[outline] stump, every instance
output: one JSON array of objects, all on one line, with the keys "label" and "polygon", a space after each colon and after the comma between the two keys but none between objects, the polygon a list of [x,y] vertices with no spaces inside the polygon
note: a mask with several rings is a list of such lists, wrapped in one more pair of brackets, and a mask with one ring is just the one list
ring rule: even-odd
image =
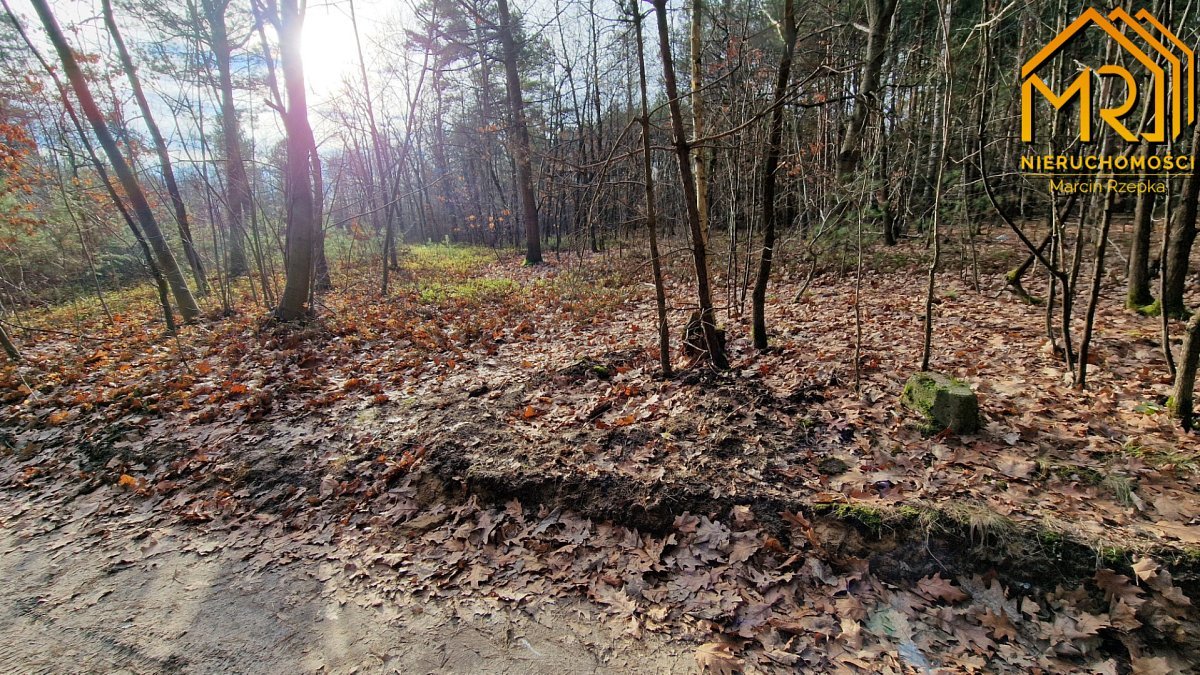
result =
[{"label": "stump", "polygon": [[923,415],[927,431],[936,433],[948,428],[959,434],[973,433],[980,428],[980,420],[977,396],[965,382],[935,372],[920,372],[909,378],[901,396],[901,403]]},{"label": "stump", "polygon": [[[708,350],[701,319],[700,311],[693,311],[689,318],[684,330],[681,350],[684,357],[693,358],[706,354]],[[724,354],[726,345],[725,330],[720,328],[716,328],[719,350]]]}]

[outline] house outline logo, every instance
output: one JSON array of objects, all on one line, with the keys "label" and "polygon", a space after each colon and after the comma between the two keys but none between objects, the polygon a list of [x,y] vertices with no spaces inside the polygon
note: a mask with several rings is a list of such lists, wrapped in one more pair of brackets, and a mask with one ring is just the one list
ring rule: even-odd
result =
[{"label": "house outline logo", "polygon": [[[1026,62],[1021,67],[1022,122],[1021,137],[1025,143],[1033,142],[1034,130],[1033,98],[1036,90],[1056,109],[1064,108],[1073,98],[1079,98],[1079,138],[1083,143],[1092,141],[1092,102],[1093,74],[1121,78],[1126,84],[1126,99],[1114,108],[1099,107],[1099,117],[1127,141],[1160,143],[1180,137],[1184,127],[1194,123],[1196,114],[1195,53],[1164,25],[1143,8],[1133,18],[1119,6],[1106,16],[1090,7]],[[1095,69],[1085,66],[1061,93],[1055,93],[1037,73],[1038,69],[1055,55],[1073,38],[1090,25],[1097,26],[1148,71],[1153,89],[1153,118],[1149,128],[1139,134],[1129,130],[1122,121],[1135,107],[1141,93],[1137,79],[1124,66],[1108,63]],[[1123,28],[1146,44],[1146,50],[1136,44]],[[1150,29],[1157,31],[1162,38],[1156,38]]]}]

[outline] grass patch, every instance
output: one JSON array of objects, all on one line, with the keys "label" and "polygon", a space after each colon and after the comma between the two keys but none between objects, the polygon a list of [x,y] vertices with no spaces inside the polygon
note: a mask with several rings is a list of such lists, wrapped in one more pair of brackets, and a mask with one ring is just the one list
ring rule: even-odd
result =
[{"label": "grass patch", "polygon": [[556,299],[566,311],[579,320],[590,319],[607,315],[631,298],[633,288],[638,281],[619,271],[609,271],[598,275],[582,273],[576,270],[565,270],[554,275],[535,281],[535,290],[548,294]]},{"label": "grass patch", "polygon": [[965,501],[947,504],[942,511],[946,519],[968,531],[970,539],[973,543],[978,538],[979,544],[1005,546],[1013,540],[1016,532],[1016,524],[1009,518],[999,513],[982,503]]},{"label": "grass patch", "polygon": [[418,293],[420,303],[440,305],[456,302],[471,304],[502,301],[520,290],[520,286],[510,279],[496,278],[471,278],[460,282],[432,283],[423,286]]},{"label": "grass patch", "polygon": [[433,243],[412,246],[403,250],[399,261],[402,268],[418,278],[425,275],[442,277],[446,276],[465,277],[472,274],[485,265],[496,260],[491,250],[484,247]]},{"label": "grass patch", "polygon": [[1173,470],[1180,473],[1194,474],[1200,471],[1200,453],[1177,450],[1166,450],[1142,445],[1135,440],[1127,440],[1120,450],[1122,454],[1141,459],[1147,464],[1158,470]]}]

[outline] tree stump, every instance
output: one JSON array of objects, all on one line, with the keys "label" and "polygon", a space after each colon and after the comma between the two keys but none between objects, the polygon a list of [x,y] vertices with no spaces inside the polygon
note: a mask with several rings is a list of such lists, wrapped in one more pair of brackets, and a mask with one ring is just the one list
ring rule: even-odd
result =
[{"label": "tree stump", "polygon": [[[694,359],[709,352],[705,338],[700,311],[693,311],[684,329],[681,351],[685,357]],[[725,330],[720,328],[715,328],[718,340],[718,349],[724,354],[726,346]]]},{"label": "tree stump", "polygon": [[973,433],[980,428],[980,420],[977,397],[968,384],[942,374],[931,372],[920,372],[909,378],[901,396],[901,403],[923,415],[926,430],[935,433],[949,428],[957,434]]}]

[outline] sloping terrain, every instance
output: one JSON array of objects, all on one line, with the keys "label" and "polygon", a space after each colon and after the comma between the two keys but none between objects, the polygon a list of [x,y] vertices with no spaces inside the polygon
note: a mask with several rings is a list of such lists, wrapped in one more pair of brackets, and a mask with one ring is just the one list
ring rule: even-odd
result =
[{"label": "sloping terrain", "polygon": [[[973,436],[925,435],[896,397],[919,359],[921,302],[917,272],[879,271],[863,279],[861,393],[854,393],[854,280],[827,271],[794,303],[802,277],[779,285],[769,309],[775,348],[761,356],[750,347],[741,318],[728,323],[733,370],[718,374],[695,367],[666,382],[658,377],[651,295],[638,260],[613,255],[530,270],[474,250],[417,248],[405,264],[400,292],[385,300],[351,285],[324,298],[321,318],[302,328],[265,325],[251,312],[187,327],[178,340],[156,337],[149,303],[131,302],[116,326],[82,322],[65,335],[47,332],[20,366],[6,366],[3,473],[8,525],[23,533],[59,509],[81,509],[76,527],[6,544],[5,566],[53,536],[100,569],[106,564],[80,538],[104,522],[135,542],[158,540],[120,525],[135,512],[189,547],[206,546],[245,558],[220,583],[282,573],[291,558],[317,576],[300,598],[321,596],[332,582],[350,601],[408,617],[426,602],[440,618],[465,613],[480,620],[526,616],[553,627],[562,605],[607,637],[609,652],[568,645],[561,657],[691,668],[693,655],[719,673],[721,667],[840,669],[980,669],[1175,672],[1186,668],[1198,636],[1194,598],[1200,561],[1195,441],[1172,425],[1161,408],[1167,388],[1156,340],[1157,320],[1124,313],[1114,286],[1102,308],[1089,389],[1072,390],[1044,340],[1040,310],[947,273],[939,297],[934,367],[970,382],[980,393],[986,428]],[[73,588],[51,586],[41,615],[12,606],[10,626],[64,616]],[[328,665],[330,670],[384,666],[355,651]],[[689,296],[683,283],[671,288],[679,337]],[[152,658],[169,659],[189,643],[167,635]],[[193,567],[192,553],[178,554],[171,565]],[[299,669],[317,668],[282,646]],[[522,671],[521,662],[500,660],[496,669]],[[272,621],[253,640],[271,641]],[[209,657],[179,668],[204,670]],[[143,575],[130,586],[158,583]]]}]

